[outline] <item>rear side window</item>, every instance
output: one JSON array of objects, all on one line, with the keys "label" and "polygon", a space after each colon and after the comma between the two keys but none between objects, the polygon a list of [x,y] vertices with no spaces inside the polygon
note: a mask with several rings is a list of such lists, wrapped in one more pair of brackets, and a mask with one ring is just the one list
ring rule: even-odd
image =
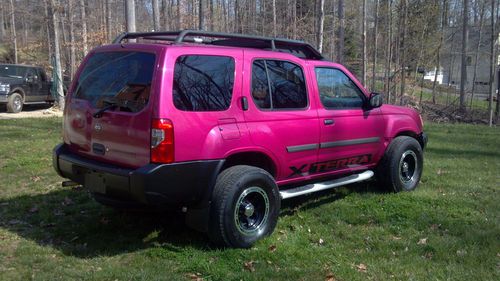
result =
[{"label": "rear side window", "polygon": [[78,78],[74,98],[83,99],[89,101],[94,107],[101,108],[110,103],[114,103],[120,111],[137,112],[144,108],[149,100],[152,79],[154,70],[155,60],[155,55],[150,53],[138,52],[104,52],[94,54],[87,62]]},{"label": "rear side window", "polygon": [[233,91],[235,63],[233,58],[221,56],[191,55],[187,55],[178,57],[174,69],[173,94],[173,100],[176,108],[185,111],[220,111],[227,110],[230,105]]},{"label": "rear side window", "polygon": [[306,107],[308,103],[304,76],[301,67],[293,63],[275,60],[255,60],[252,66],[252,96],[257,107],[264,109],[302,109]]}]

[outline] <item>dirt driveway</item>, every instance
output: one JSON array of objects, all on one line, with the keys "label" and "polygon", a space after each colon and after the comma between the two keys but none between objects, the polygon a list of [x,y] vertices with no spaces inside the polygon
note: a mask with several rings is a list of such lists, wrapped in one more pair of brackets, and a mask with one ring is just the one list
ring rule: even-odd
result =
[{"label": "dirt driveway", "polygon": [[22,112],[18,113],[7,113],[5,107],[0,107],[0,120],[6,119],[29,118],[38,118],[58,116],[58,117],[62,116],[62,111],[54,110],[51,105],[47,105],[25,105]]}]

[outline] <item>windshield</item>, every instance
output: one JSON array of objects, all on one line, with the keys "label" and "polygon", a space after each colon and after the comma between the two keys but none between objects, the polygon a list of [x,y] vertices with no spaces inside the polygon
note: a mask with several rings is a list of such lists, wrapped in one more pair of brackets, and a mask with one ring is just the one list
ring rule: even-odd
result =
[{"label": "windshield", "polygon": [[8,65],[0,65],[0,77],[22,78],[24,77],[26,72],[27,68],[22,66]]},{"label": "windshield", "polygon": [[137,112],[141,110],[148,104],[154,68],[155,59],[155,55],[150,53],[136,52],[104,52],[94,54],[87,62],[78,79],[74,96],[74,98],[86,100],[90,102],[94,108],[102,108],[106,106],[110,103],[116,104],[116,110],[133,112]]}]

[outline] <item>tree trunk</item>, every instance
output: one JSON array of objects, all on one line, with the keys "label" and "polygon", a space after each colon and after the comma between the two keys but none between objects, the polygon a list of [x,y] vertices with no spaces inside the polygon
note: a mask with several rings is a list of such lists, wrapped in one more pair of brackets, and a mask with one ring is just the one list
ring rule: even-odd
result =
[{"label": "tree trunk", "polygon": [[469,0],[463,0],[462,28],[462,32],[461,65],[461,70],[460,91],[459,108],[462,112],[466,110],[465,107],[466,81],[467,83],[467,62],[468,28],[468,14]]},{"label": "tree trunk", "polygon": [[182,21],[181,4],[181,0],[177,0],[177,4],[176,8],[177,14],[176,13],[177,17],[177,28],[178,30],[182,29]]},{"label": "tree trunk", "polygon": [[367,31],[367,0],[363,0],[362,9],[362,62],[362,66],[361,83],[366,86],[367,70],[367,39],[366,35]]},{"label": "tree trunk", "polygon": [[5,19],[4,10],[3,8],[0,12],[0,41],[4,42],[4,38],[6,34],[5,23]]},{"label": "tree trunk", "polygon": [[86,9],[86,5],[85,0],[80,0],[81,11],[82,35],[83,53],[84,57],[86,55],[88,51],[87,34],[87,28]]},{"label": "tree trunk", "polygon": [[214,20],[215,22],[214,13],[214,5],[213,1],[215,0],[209,0],[209,5],[210,27],[210,31],[214,31]]},{"label": "tree trunk", "polygon": [[324,0],[320,0],[319,7],[319,18],[317,36],[317,44],[318,50],[321,54],[322,53],[323,45],[323,41],[324,21]]},{"label": "tree trunk", "polygon": [[51,27],[50,29],[51,24],[50,24],[52,20],[51,19],[49,16],[48,0],[45,0],[44,3],[45,20],[46,24],[46,34],[48,53],[48,59],[49,65],[51,62],[52,53],[51,34]]},{"label": "tree trunk", "polygon": [[111,6],[112,6],[110,2],[112,1],[110,0],[106,0],[105,4],[106,8],[106,30],[108,42],[110,42],[112,41],[114,36],[112,28],[113,24],[112,25]]},{"label": "tree trunk", "polygon": [[387,3],[387,29],[388,29],[387,33],[388,33],[387,37],[386,56],[385,77],[385,81],[384,90],[387,94],[387,102],[390,103],[391,99],[390,83],[391,81],[391,73],[392,51],[392,42],[393,32],[392,25],[393,27],[392,5],[392,0],[388,0]]},{"label": "tree trunk", "polygon": [[338,37],[337,56],[337,62],[339,63],[343,63],[344,59],[344,43],[345,29],[344,8],[344,0],[339,0],[338,3],[338,11],[337,9],[339,25],[338,28]]},{"label": "tree trunk", "polygon": [[403,8],[402,31],[401,44],[401,80],[400,99],[399,104],[403,106],[403,101],[405,92],[406,68],[406,45],[407,21],[407,17],[408,9],[406,0],[402,0]]},{"label": "tree trunk", "polygon": [[17,40],[16,30],[15,19],[15,12],[13,0],[10,0],[11,16],[11,33],[14,51],[14,63],[16,64],[18,63],[18,59]]},{"label": "tree trunk", "polygon": [[293,0],[292,3],[292,15],[293,19],[292,24],[292,29],[293,39],[297,39],[297,0]]},{"label": "tree trunk", "polygon": [[475,90],[477,75],[477,70],[480,51],[480,49],[482,37],[483,21],[485,6],[484,1],[481,5],[479,13],[479,31],[478,37],[479,35],[478,42],[476,48],[473,76],[472,82],[471,93],[470,108],[472,115],[473,113],[473,99]]},{"label": "tree trunk", "polygon": [[76,71],[76,57],[75,40],[74,19],[74,0],[68,0],[68,18],[69,22],[70,44],[70,76],[73,77]]},{"label": "tree trunk", "polygon": [[152,0],[153,21],[153,27],[154,31],[159,31],[161,30],[160,15],[159,0]]},{"label": "tree trunk", "polygon": [[276,37],[277,35],[277,26],[276,9],[276,0],[274,0],[272,1],[273,17],[273,36]]},{"label": "tree trunk", "polygon": [[432,103],[436,105],[436,91],[437,77],[439,70],[440,72],[441,60],[441,49],[443,44],[444,38],[444,29],[447,24],[447,18],[448,4],[447,0],[443,0],[441,24],[440,29],[440,41],[436,53],[437,51],[436,58],[436,66],[435,70],[436,70],[433,82],[432,91]]},{"label": "tree trunk", "polygon": [[135,8],[135,0],[126,0],[125,5],[126,9],[125,14],[126,12],[126,31],[129,32],[135,32],[136,30]]},{"label": "tree trunk", "polygon": [[63,91],[63,82],[61,64],[60,42],[59,41],[60,25],[59,27],[58,19],[60,18],[58,5],[57,0],[50,0],[51,2],[52,14],[52,18],[54,30],[54,43],[55,65],[55,69],[52,71],[55,71],[56,77],[55,81],[53,82],[57,84],[56,92],[58,104],[60,109],[64,110],[65,103],[65,99]]},{"label": "tree trunk", "polygon": [[373,42],[374,46],[373,50],[372,65],[372,76],[371,91],[376,91],[375,87],[376,85],[376,66],[377,62],[378,42],[378,35],[377,37],[378,27],[379,7],[379,0],[376,0],[375,5],[375,14],[374,23]]},{"label": "tree trunk", "polygon": [[203,30],[204,28],[204,12],[203,1],[201,0],[198,1],[199,5],[199,10],[198,8],[199,16],[199,21],[198,28],[199,30]]},{"label": "tree trunk", "polygon": [[[495,59],[495,42],[496,38],[495,29],[495,18],[493,15],[491,18],[491,31],[490,54],[490,70],[489,93],[489,100],[488,104],[489,120],[489,126],[493,126],[493,98],[495,90],[494,86],[495,80],[495,64],[496,66]],[[491,0],[491,14],[494,15],[495,7],[495,0]]]}]

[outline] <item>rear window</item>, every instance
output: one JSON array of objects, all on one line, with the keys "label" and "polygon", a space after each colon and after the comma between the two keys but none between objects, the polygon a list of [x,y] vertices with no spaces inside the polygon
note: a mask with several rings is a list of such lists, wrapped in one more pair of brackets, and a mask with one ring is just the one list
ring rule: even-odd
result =
[{"label": "rear window", "polygon": [[147,104],[149,100],[152,80],[155,62],[155,55],[150,53],[138,52],[104,52],[94,54],[87,62],[78,79],[74,96],[74,98],[86,100],[90,102],[94,107],[101,108],[111,103],[116,104],[116,110],[132,112],[137,112],[143,109]]},{"label": "rear window", "polygon": [[221,56],[190,55],[181,56],[177,59],[174,70],[173,95],[173,99],[175,107],[184,111],[222,111],[228,109],[230,105],[233,90],[235,62],[233,58]]}]

